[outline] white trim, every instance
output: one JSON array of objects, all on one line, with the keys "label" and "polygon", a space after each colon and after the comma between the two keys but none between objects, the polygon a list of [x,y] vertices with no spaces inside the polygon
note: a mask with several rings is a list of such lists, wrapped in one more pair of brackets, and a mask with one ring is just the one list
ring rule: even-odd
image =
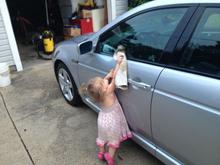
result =
[{"label": "white trim", "polygon": [[16,41],[15,40],[14,32],[13,31],[11,22],[7,6],[5,0],[0,0],[0,9],[2,16],[5,27],[6,32],[8,37],[9,44],[12,52],[13,57],[16,67],[17,71],[19,71],[23,70],[22,64],[20,58],[18,50]]},{"label": "white trim", "polygon": [[181,4],[196,3],[198,4],[203,3],[215,3],[219,4],[219,0],[177,0],[179,1],[175,0],[155,0],[145,3],[144,4],[139,6],[134,9],[133,9],[130,11],[136,12],[140,11],[144,9],[148,9],[149,8],[162,6],[169,5],[176,5]]},{"label": "white trim", "polygon": [[109,23],[116,18],[116,0],[107,0],[107,2],[108,8],[107,6],[108,10],[108,21]]},{"label": "white trim", "polygon": [[107,8],[108,18],[108,22],[109,24],[112,20],[112,16],[111,5],[111,0],[106,0],[107,4]]},{"label": "white trim", "polygon": [[107,6],[107,12],[108,18],[108,22],[109,24],[112,20],[112,16],[110,15],[112,15],[111,8],[111,0],[106,0]]},{"label": "white trim", "polygon": [[116,0],[110,0],[112,1],[111,5],[112,5],[111,9],[112,7],[112,19],[113,21],[116,17]]}]

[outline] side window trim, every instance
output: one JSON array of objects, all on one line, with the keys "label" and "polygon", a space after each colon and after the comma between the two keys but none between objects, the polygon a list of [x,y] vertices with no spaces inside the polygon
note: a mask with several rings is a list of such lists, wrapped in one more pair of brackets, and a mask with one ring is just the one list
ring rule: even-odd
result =
[{"label": "side window trim", "polygon": [[187,25],[187,26],[184,31],[179,41],[176,46],[175,50],[175,54],[174,55],[176,56],[178,52],[179,49],[179,51],[185,47],[183,46],[186,46],[190,39],[202,16],[205,10],[205,7],[199,7],[196,11],[194,15],[192,17]]},{"label": "side window trim", "polygon": [[178,66],[171,65],[174,63],[178,62],[178,60],[182,58],[184,54],[182,53],[181,53],[188,44],[189,43],[194,32],[202,17],[207,7],[219,7],[220,9],[220,5],[206,4],[200,4],[194,15],[193,15],[183,33],[175,48],[171,58],[169,62],[166,67],[167,68],[173,69],[185,72],[199,75],[204,76],[210,77],[212,78],[219,79],[219,77],[212,74],[206,73],[199,71],[189,69]]},{"label": "side window trim", "polygon": [[181,38],[184,34],[185,30],[190,23],[191,18],[192,19],[199,7],[199,5],[195,5],[197,6],[193,6],[189,7],[187,11],[181,21],[177,26],[176,29],[173,34],[170,38],[167,44],[163,54],[161,58],[161,62],[167,65],[170,61],[172,57],[173,59],[175,49],[177,45],[181,39]]}]

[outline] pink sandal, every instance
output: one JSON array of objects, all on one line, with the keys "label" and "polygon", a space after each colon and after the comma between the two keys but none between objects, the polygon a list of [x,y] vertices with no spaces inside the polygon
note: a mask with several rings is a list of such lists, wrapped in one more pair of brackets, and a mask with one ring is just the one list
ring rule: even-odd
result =
[{"label": "pink sandal", "polygon": [[105,160],[107,161],[108,165],[114,165],[114,160],[110,155],[109,153],[105,153],[104,156]]},{"label": "pink sandal", "polygon": [[104,160],[104,153],[102,152],[98,152],[97,156],[99,160]]}]

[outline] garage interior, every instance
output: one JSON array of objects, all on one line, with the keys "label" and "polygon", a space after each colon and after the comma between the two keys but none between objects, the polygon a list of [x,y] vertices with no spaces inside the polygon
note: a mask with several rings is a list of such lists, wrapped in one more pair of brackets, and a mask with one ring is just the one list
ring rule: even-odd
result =
[{"label": "garage interior", "polygon": [[[6,0],[7,4],[10,15],[13,28],[17,41],[21,41],[25,37],[30,40],[33,33],[37,32],[42,29],[44,28],[48,28],[52,30],[57,35],[61,35],[62,33],[62,20],[57,0],[48,0],[47,3],[47,10],[45,0],[32,1],[24,0]],[[48,22],[47,19],[49,20]]]},{"label": "garage interior", "polygon": [[[17,42],[21,42],[25,44],[29,44],[33,36],[37,32],[42,32],[43,30],[48,29],[52,31],[55,37],[55,39],[59,37],[58,42],[60,39],[68,39],[75,36],[87,33],[96,31],[106,24],[107,22],[103,20],[105,18],[97,18],[97,17],[97,12],[93,15],[94,9],[99,10],[98,14],[104,11],[104,5],[101,1],[99,2],[101,6],[97,6],[95,3],[91,4],[87,1],[80,0],[71,2],[71,0],[64,2],[60,0],[40,0],[36,1],[22,0],[6,0],[11,19],[12,24],[13,28],[16,38]],[[96,19],[93,20],[94,24],[88,22],[88,20],[92,20],[92,16],[95,16],[96,16]],[[102,25],[98,25],[99,27],[95,29],[92,27],[97,26],[101,20],[102,21]],[[97,19],[102,19],[98,21],[97,23]],[[86,21],[82,20],[86,18]]]},{"label": "garage interior", "polygon": [[[129,9],[130,9],[140,4],[133,3],[136,1],[122,0],[64,0],[66,1],[58,0],[40,0],[36,1],[22,0],[4,0],[6,1],[11,20],[11,22],[15,36],[21,60],[23,61],[27,57],[22,57],[26,53],[22,53],[23,46],[35,52],[37,57],[42,54],[44,54],[44,45],[42,40],[43,32],[46,30],[50,30],[53,35],[53,40],[55,44],[61,41],[69,39],[76,36],[98,31],[101,28],[109,22]],[[41,35],[41,41],[39,45],[39,39]]]},{"label": "garage interior", "polygon": [[54,46],[49,53],[45,52],[45,45],[42,38],[45,31],[51,31],[53,38],[53,45],[61,41],[69,39],[73,37],[97,31],[101,28],[108,23],[107,5],[106,0],[64,0],[66,1],[58,0],[40,0],[36,1],[22,0],[6,0],[7,5],[11,20],[12,25],[20,55],[21,60],[26,59],[26,57],[22,57],[24,53],[21,53],[23,47],[31,47],[28,49],[35,49],[36,55],[38,57],[42,57],[47,59],[51,59]]}]

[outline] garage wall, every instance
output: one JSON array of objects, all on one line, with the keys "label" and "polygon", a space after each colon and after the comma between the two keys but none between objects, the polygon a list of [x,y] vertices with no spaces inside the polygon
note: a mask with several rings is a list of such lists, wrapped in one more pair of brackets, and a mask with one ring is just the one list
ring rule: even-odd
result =
[{"label": "garage wall", "polygon": [[10,18],[7,6],[5,0],[0,0],[0,62],[5,62],[9,64],[10,66],[15,65],[16,65],[16,69],[19,71],[23,69],[20,58],[18,50],[17,45],[12,27]]},{"label": "garage wall", "polygon": [[64,25],[67,24],[68,24],[68,20],[72,13],[72,4],[71,0],[66,0],[62,1],[64,0],[59,0],[59,4],[60,10]]},{"label": "garage wall", "polygon": [[[114,19],[118,16],[122,14],[128,10],[128,0],[107,0],[108,10],[108,18],[109,22]],[[78,7],[78,3],[82,3],[86,1],[84,0],[68,0],[62,1],[64,0],[59,0],[59,4],[63,20],[64,24],[68,24],[68,19],[71,15]]]},{"label": "garage wall", "polygon": [[128,0],[116,0],[116,17],[122,14],[127,11],[128,11]]},{"label": "garage wall", "polygon": [[84,0],[71,0],[72,2],[72,7],[74,12],[77,7],[78,9],[78,3],[84,3],[86,1]]},{"label": "garage wall", "polygon": [[0,13],[0,62],[6,62],[10,65],[14,65],[15,64],[14,61],[12,53],[10,47],[7,34],[5,28],[1,12]]},{"label": "garage wall", "polygon": [[118,16],[122,14],[127,11],[128,11],[128,0],[107,0],[108,10],[108,19],[110,23],[113,20]]},{"label": "garage wall", "polygon": [[68,24],[68,20],[69,18],[75,10],[77,7],[78,9],[78,3],[82,3],[85,1],[83,0],[59,0],[59,4],[62,17],[64,25],[67,24]]}]

